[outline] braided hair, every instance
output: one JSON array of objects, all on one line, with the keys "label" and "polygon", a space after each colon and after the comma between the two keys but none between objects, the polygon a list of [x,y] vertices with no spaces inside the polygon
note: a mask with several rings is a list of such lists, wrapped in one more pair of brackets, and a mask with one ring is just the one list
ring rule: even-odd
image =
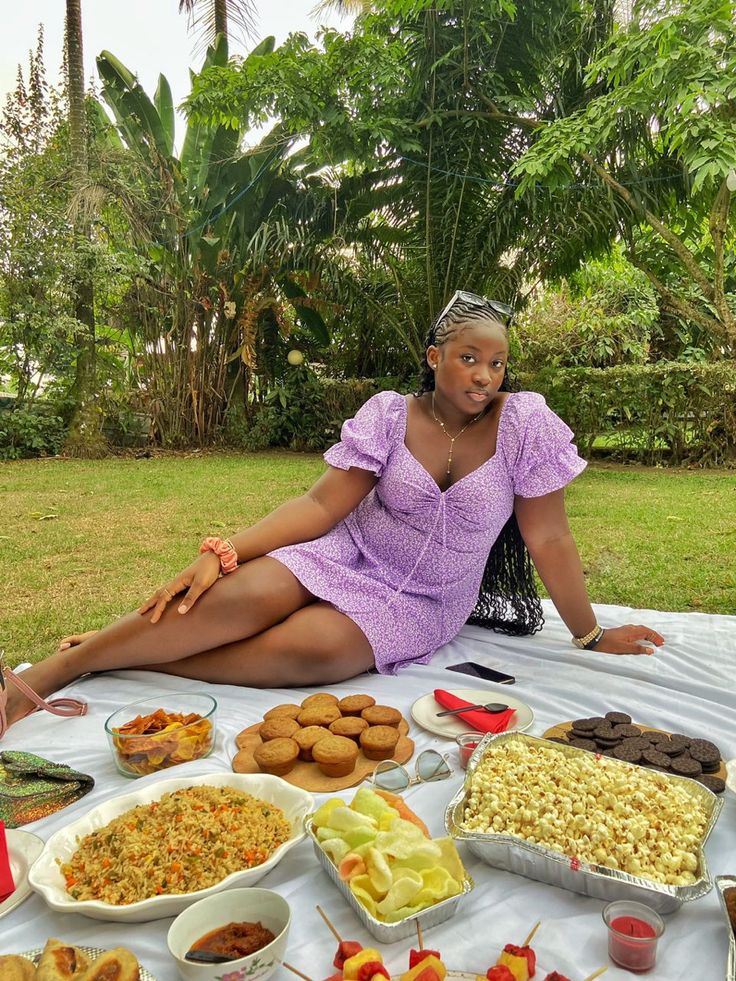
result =
[{"label": "braided hair", "polygon": [[[544,622],[542,610],[536,586],[532,562],[520,532],[516,516],[512,513],[490,550],[482,578],[476,605],[467,622],[510,635],[530,635],[540,630]],[[481,307],[459,299],[446,314],[432,324],[424,344],[425,353],[421,365],[417,397],[434,390],[435,377],[426,357],[426,349],[430,346],[441,346],[457,333],[460,325],[475,321],[490,321],[506,329],[491,308]],[[507,371],[499,391],[513,391],[517,389]]]}]

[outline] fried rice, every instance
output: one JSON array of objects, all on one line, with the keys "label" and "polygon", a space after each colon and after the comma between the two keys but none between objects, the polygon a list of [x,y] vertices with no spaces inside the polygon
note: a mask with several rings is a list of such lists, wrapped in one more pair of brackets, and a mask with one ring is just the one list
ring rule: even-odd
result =
[{"label": "fried rice", "polygon": [[165,794],[160,800],[132,808],[99,829],[85,836],[69,862],[60,863],[68,894],[75,900],[98,900],[115,905],[125,905],[163,894],[183,894],[215,885],[229,874],[263,864],[275,849],[291,837],[292,828],[280,807],[229,787],[194,786]]}]

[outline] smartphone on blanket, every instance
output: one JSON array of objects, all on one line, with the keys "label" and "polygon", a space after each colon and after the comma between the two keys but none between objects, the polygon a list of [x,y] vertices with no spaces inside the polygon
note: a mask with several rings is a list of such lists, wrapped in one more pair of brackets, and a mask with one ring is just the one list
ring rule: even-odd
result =
[{"label": "smartphone on blanket", "polygon": [[514,684],[516,680],[514,676],[501,672],[475,662],[463,662],[458,664],[447,666],[447,670],[454,671],[501,684]]}]

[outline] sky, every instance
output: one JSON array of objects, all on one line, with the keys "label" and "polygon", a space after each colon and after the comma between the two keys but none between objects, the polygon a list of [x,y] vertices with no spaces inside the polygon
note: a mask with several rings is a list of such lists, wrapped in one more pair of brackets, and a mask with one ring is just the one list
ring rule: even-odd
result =
[{"label": "sky", "polygon": [[[145,91],[152,96],[156,88],[159,73],[166,75],[171,86],[175,104],[179,104],[189,92],[189,67],[200,68],[201,55],[193,55],[198,41],[187,32],[187,16],[178,14],[178,0],[82,0],[85,74],[88,79],[96,74],[95,58],[104,49],[109,50],[137,75]],[[27,71],[28,51],[35,48],[38,26],[43,23],[45,34],[45,63],[49,82],[55,81],[59,74],[62,58],[65,0],[0,0],[2,11],[2,30],[0,34],[0,105],[4,105],[6,95],[14,89],[18,63]],[[256,26],[258,40],[272,33],[280,43],[290,32],[302,31],[314,37],[320,23],[347,30],[350,20],[333,13],[320,15],[319,21],[310,16],[317,0],[256,0],[258,14]],[[231,53],[244,54],[247,50],[241,45],[231,46]]]}]

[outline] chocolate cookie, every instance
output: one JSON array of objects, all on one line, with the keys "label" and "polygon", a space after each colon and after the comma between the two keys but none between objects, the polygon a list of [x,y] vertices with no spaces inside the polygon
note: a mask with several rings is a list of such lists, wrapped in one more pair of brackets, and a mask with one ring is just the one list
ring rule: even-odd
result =
[{"label": "chocolate cookie", "polygon": [[646,764],[663,769],[670,769],[673,761],[665,754],[658,752],[654,747],[644,750],[642,753],[642,758]]},{"label": "chocolate cookie", "polygon": [[572,723],[572,728],[580,731],[591,732],[599,725],[603,723],[604,721],[602,717],[591,717],[575,720]]},{"label": "chocolate cookie", "polygon": [[593,739],[593,732],[590,730],[584,730],[573,728],[568,731],[568,738],[589,739]]},{"label": "chocolate cookie", "polygon": [[619,737],[614,736],[613,726],[609,723],[604,723],[595,728],[593,734],[594,738],[612,739],[616,739]]},{"label": "chocolate cookie", "polygon": [[623,743],[612,749],[612,754],[615,758],[632,763],[639,763],[642,758],[642,750],[636,747]]},{"label": "chocolate cookie", "polygon": [[619,745],[619,740],[615,739],[605,739],[597,737],[595,741],[598,746],[602,749],[613,749]]},{"label": "chocolate cookie", "polygon": [[613,732],[616,737],[623,738],[631,738],[641,736],[641,730],[638,726],[630,724],[618,724],[613,726]]},{"label": "chocolate cookie", "polygon": [[692,739],[689,748],[688,746],[691,757],[701,763],[706,763],[711,764],[715,761],[720,761],[720,751],[715,744],[707,740],[697,739]]},{"label": "chocolate cookie", "polygon": [[672,739],[676,739],[678,742],[682,742],[685,746],[685,748],[688,748],[691,742],[691,738],[683,734],[677,733],[673,733],[671,736]]},{"label": "chocolate cookie", "polygon": [[725,792],[725,781],[721,778],[706,774],[703,774],[697,777],[698,781],[713,793],[719,794]]},{"label": "chocolate cookie", "polygon": [[632,721],[631,716],[625,713],[612,711],[605,714],[605,719],[612,724],[623,724],[630,725]]},{"label": "chocolate cookie", "polygon": [[685,753],[685,746],[669,738],[663,738],[653,745],[656,750],[665,754],[671,757],[675,757]]},{"label": "chocolate cookie", "polygon": [[676,758],[671,761],[671,768],[672,772],[678,775],[689,777],[696,777],[701,775],[702,771],[701,765],[698,761],[687,756],[683,755],[682,757]]},{"label": "chocolate cookie", "polygon": [[641,737],[632,737],[626,738],[618,745],[624,747],[636,748],[640,751],[651,748],[652,744],[648,740]]},{"label": "chocolate cookie", "polygon": [[599,749],[595,741],[591,739],[577,738],[569,739],[569,744],[574,746],[577,748],[595,752]]},{"label": "chocolate cookie", "polygon": [[721,762],[720,758],[717,760],[702,762],[701,764],[703,772],[707,774],[711,774],[715,773],[719,771],[721,767]]}]

